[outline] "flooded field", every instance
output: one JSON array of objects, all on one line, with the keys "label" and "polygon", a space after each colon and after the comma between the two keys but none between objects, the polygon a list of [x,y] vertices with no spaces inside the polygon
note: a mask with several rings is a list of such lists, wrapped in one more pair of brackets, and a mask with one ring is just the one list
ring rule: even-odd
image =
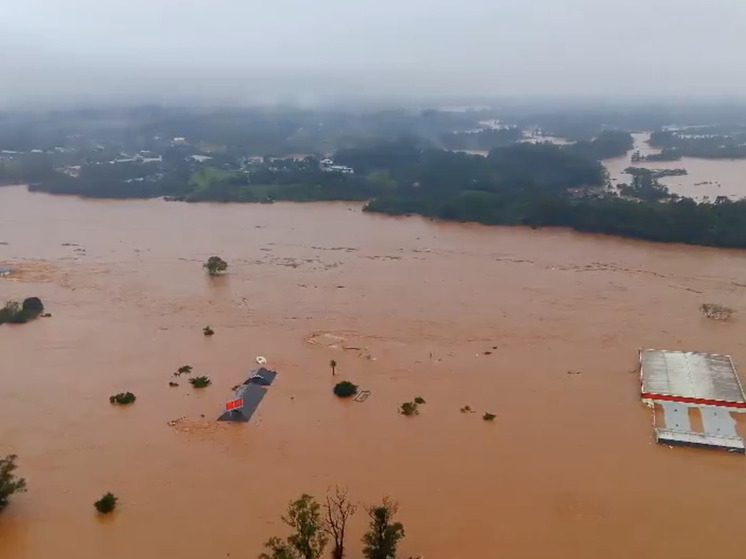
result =
[{"label": "flooded field", "polygon": [[[688,175],[665,177],[660,182],[668,187],[671,192],[701,201],[707,197],[713,202],[717,196],[725,196],[732,199],[746,198],[746,159],[729,160],[715,159],[683,158],[679,161],[663,162],[639,162],[632,164],[630,160],[631,153],[623,157],[610,159],[603,161],[614,183],[630,183],[631,177],[623,172],[626,167],[633,166],[644,167],[652,169],[687,169]],[[635,140],[634,150],[639,150],[643,156],[661,151],[648,145],[649,133],[632,134]]]},{"label": "flooded field", "polygon": [[[653,443],[652,412],[640,403],[636,352],[644,347],[729,353],[746,368],[746,252],[636,242],[562,231],[449,224],[363,214],[351,204],[193,205],[155,201],[99,201],[34,194],[11,187],[0,189],[0,264],[17,270],[0,281],[0,298],[42,297],[53,317],[18,326],[0,326],[0,454],[16,453],[30,489],[0,515],[0,559],[96,558],[133,559],[256,557],[268,536],[285,534],[279,518],[289,500],[307,491],[320,497],[331,484],[347,485],[358,500],[371,503],[386,495],[398,501],[407,533],[400,556],[615,559],[739,554],[746,521],[746,458],[708,450],[666,448]],[[260,354],[280,373],[250,424],[215,423],[234,385],[244,380]],[[172,373],[185,363],[214,380],[209,388],[169,387]],[[330,390],[342,378],[373,392],[365,403],[338,401]],[[702,302],[719,302],[737,309],[736,319],[722,324],[699,316]],[[120,506],[111,518],[98,519],[91,503],[109,490],[120,496]],[[359,558],[366,517],[360,512],[352,521],[348,557]],[[210,254],[219,254],[231,265],[225,277],[208,278],[200,266]],[[427,401],[417,418],[397,415],[398,405],[419,395]],[[109,405],[108,395],[131,390],[138,400],[127,409]],[[330,375],[329,360],[338,361],[337,377]],[[216,331],[211,339],[201,335],[206,324]],[[497,415],[492,423],[480,419],[485,411]],[[466,404],[478,413],[460,413]]]}]

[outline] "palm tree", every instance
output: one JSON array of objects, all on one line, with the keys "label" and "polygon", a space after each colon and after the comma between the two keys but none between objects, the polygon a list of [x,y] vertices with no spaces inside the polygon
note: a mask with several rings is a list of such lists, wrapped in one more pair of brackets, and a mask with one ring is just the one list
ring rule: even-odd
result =
[{"label": "palm tree", "polygon": [[330,363],[330,368],[331,366],[333,376],[334,376],[336,371],[337,363],[335,360],[331,360]]}]

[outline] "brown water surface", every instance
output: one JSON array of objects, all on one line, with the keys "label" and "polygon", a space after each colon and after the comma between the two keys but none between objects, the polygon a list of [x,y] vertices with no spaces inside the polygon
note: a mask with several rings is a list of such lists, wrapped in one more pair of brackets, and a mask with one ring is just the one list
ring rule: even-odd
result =
[{"label": "brown water surface", "polygon": [[[725,352],[746,364],[742,314],[746,313],[746,252],[643,243],[562,231],[450,224],[363,214],[351,204],[195,205],[157,201],[98,201],[36,194],[14,187],[0,189],[0,252],[0,261],[19,269],[13,277],[0,280],[0,299],[40,295],[54,316],[21,326],[0,326],[0,454],[17,453],[29,487],[0,517],[0,558],[133,559],[256,557],[268,536],[285,534],[278,518],[289,500],[306,491],[321,496],[329,485],[341,484],[366,503],[388,495],[400,502],[400,517],[407,529],[401,556],[613,559],[740,554],[746,521],[746,460],[721,452],[661,447],[652,441],[652,412],[640,403],[636,351],[641,347]],[[259,354],[281,373],[250,424],[218,424],[213,420]],[[172,371],[187,363],[214,380],[206,390],[168,386]],[[365,404],[337,401],[330,389],[342,377],[373,391]],[[699,316],[698,305],[709,301],[727,304],[740,312],[730,324],[709,321]],[[98,519],[91,504],[107,490],[120,496],[120,506],[111,518]],[[208,279],[200,264],[215,252],[230,262],[229,275]],[[416,396],[427,399],[419,417],[397,415],[397,405]],[[359,558],[364,514],[353,519],[349,558]],[[137,394],[137,403],[124,409],[110,405],[107,396],[126,389]],[[339,362],[337,379],[330,376],[329,359]],[[210,340],[200,332],[207,323],[217,332]],[[498,415],[492,424],[480,418],[485,410]],[[466,404],[478,413],[459,413]]]}]

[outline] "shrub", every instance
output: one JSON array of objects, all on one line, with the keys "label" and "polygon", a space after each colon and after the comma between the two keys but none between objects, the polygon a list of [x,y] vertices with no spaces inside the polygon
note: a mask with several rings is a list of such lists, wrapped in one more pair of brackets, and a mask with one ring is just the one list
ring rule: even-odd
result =
[{"label": "shrub", "polygon": [[333,391],[335,395],[341,398],[345,398],[353,396],[358,392],[358,386],[348,381],[341,381],[335,385]]},{"label": "shrub", "polygon": [[0,459],[0,512],[9,504],[10,496],[16,493],[26,492],[26,483],[24,479],[16,477],[14,473],[17,468],[16,461],[17,455],[9,455]]},{"label": "shrub", "polygon": [[132,403],[136,400],[136,396],[130,392],[126,392],[124,393],[119,393],[110,397],[109,399],[111,404],[120,404],[124,405]]},{"label": "shrub", "polygon": [[717,320],[729,320],[735,312],[734,310],[724,305],[711,303],[707,303],[700,306],[701,311],[706,317]]},{"label": "shrub", "polygon": [[36,297],[32,297],[24,300],[22,305],[15,301],[8,301],[0,311],[0,324],[5,323],[10,323],[21,324],[37,317],[42,313],[44,308],[40,299]]},{"label": "shrub", "polygon": [[0,324],[6,323],[15,322],[15,318],[21,313],[21,308],[19,303],[15,301],[7,301],[3,308],[0,311]]},{"label": "shrub", "polygon": [[97,500],[94,504],[94,506],[99,513],[104,514],[108,514],[114,511],[118,498],[110,492],[105,493],[101,499]]},{"label": "shrub", "polygon": [[210,275],[217,275],[226,271],[228,264],[218,256],[210,256],[207,261],[203,266],[207,270]]},{"label": "shrub", "polygon": [[180,367],[179,367],[175,376],[179,376],[183,374],[190,374],[193,368],[189,365],[184,365]]},{"label": "shrub", "polygon": [[172,387],[178,387],[179,385],[178,383],[173,381],[169,381],[169,386]]},{"label": "shrub", "polygon": [[419,396],[414,398],[414,403],[419,405],[424,404],[427,402],[421,397]]},{"label": "shrub", "polygon": [[206,376],[199,376],[188,380],[194,388],[202,388],[206,387],[211,384],[211,380]]},{"label": "shrub", "polygon": [[411,416],[419,414],[418,405],[413,402],[404,402],[400,407],[400,413],[406,416]]},{"label": "shrub", "polygon": [[460,409],[461,413],[472,413],[473,411],[469,405],[466,405]]},{"label": "shrub", "polygon": [[483,416],[483,420],[487,421],[491,421],[495,419],[497,415],[486,412],[485,413]]},{"label": "shrub", "polygon": [[206,336],[210,336],[214,335],[214,331],[209,325],[203,328],[203,334]]}]

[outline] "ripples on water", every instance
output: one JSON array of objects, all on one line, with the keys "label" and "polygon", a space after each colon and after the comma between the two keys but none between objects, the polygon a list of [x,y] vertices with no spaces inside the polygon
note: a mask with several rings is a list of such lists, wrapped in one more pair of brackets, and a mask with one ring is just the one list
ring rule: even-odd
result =
[{"label": "ripples on water", "polygon": [[[746,260],[742,252],[644,243],[561,231],[451,224],[364,214],[350,204],[192,205],[154,201],[95,201],[27,193],[18,187],[0,190],[0,257],[19,269],[19,279],[0,280],[2,298],[42,297],[54,317],[18,327],[0,326],[0,453],[16,452],[30,487],[0,517],[0,558],[47,559],[52,555],[82,559],[252,557],[269,536],[284,533],[279,517],[288,501],[305,491],[321,496],[329,485],[341,484],[366,503],[388,495],[398,500],[407,535],[400,554],[439,557],[509,556],[570,558],[689,557],[740,552],[745,492],[743,458],[714,452],[659,447],[652,442],[651,412],[640,403],[636,351],[641,347],[727,352],[746,364],[746,347],[739,323],[715,324],[699,317],[698,305],[713,300],[746,312]],[[211,421],[261,353],[280,374],[250,425],[218,425]],[[214,379],[210,388],[168,387],[172,371],[186,363]],[[373,392],[365,403],[339,402],[330,389],[342,377]],[[97,520],[91,503],[107,490],[120,496],[120,506],[112,519]],[[200,264],[215,252],[230,262],[229,275],[210,279]],[[395,412],[399,404],[421,394],[427,401],[419,417],[406,419]],[[351,525],[350,557],[358,557],[365,516],[359,513]],[[133,390],[138,402],[124,410],[108,404],[109,394]],[[498,415],[492,424],[480,420],[484,410]],[[217,331],[210,340],[201,334],[206,323]],[[337,378],[330,375],[329,359],[339,362]],[[466,404],[479,413],[461,414]]]}]

